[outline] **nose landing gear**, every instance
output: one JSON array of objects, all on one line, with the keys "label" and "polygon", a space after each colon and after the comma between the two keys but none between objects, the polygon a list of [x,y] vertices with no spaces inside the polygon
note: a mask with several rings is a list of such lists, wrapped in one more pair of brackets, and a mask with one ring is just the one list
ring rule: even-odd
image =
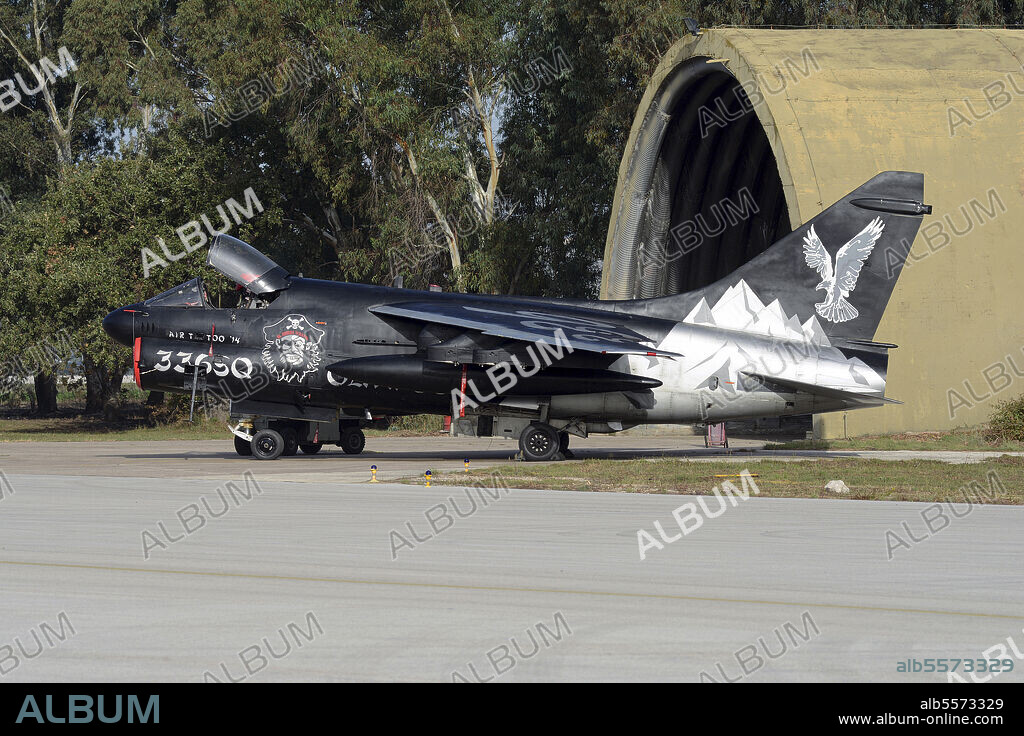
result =
[{"label": "nose landing gear", "polygon": [[234,427],[234,449],[239,456],[267,460],[272,460],[282,456],[295,456],[300,450],[307,455],[317,454],[325,444],[335,444],[347,454],[353,455],[361,453],[365,447],[366,441],[364,433],[355,423],[344,422],[333,426],[305,421],[289,420],[273,420],[268,422],[258,417]]},{"label": "nose landing gear", "polygon": [[242,438],[236,435],[234,437],[234,449],[239,456],[247,457],[252,456],[252,445],[250,440]]},{"label": "nose landing gear", "polygon": [[285,449],[285,440],[280,433],[273,429],[265,429],[257,431],[253,438],[251,444],[252,455],[258,459],[263,460],[274,460],[281,456]]}]

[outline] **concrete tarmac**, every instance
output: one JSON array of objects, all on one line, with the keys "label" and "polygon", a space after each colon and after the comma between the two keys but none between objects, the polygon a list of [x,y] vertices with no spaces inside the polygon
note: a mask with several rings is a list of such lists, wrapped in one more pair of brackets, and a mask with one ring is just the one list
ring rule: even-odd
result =
[{"label": "concrete tarmac", "polygon": [[[0,592],[0,681],[405,680],[549,680],[946,681],[945,674],[898,672],[898,663],[910,659],[1010,659],[1015,669],[990,677],[995,681],[1024,681],[1024,588],[1023,508],[751,497],[720,512],[717,500],[691,497],[370,484],[349,479],[371,462],[460,467],[462,450],[402,460],[396,439],[375,456],[352,458],[339,453],[307,458],[314,471],[281,469],[306,464],[295,458],[265,463],[235,457],[206,443],[113,443],[11,443],[0,445]],[[638,530],[671,539],[680,534],[673,510],[700,527],[639,557]],[[472,448],[484,463],[508,461],[497,450]],[[678,443],[686,438],[636,438],[633,444]],[[80,444],[74,463],[58,450]]]},{"label": "concrete tarmac", "polygon": [[[229,479],[237,476],[240,468],[253,460],[238,457],[228,436],[225,440],[187,441],[0,442],[0,468],[26,473],[86,475]],[[360,482],[370,479],[370,465],[378,465],[378,480],[392,480],[421,474],[428,469],[435,473],[463,469],[463,459],[468,457],[475,468],[511,463],[518,452],[517,442],[494,438],[437,437],[368,438],[365,451],[359,455],[346,455],[337,447],[326,447],[316,456],[299,455],[258,464],[263,475],[283,480],[307,481]],[[1004,454],[1023,453],[936,451],[763,450],[764,440],[730,438],[730,448],[704,448],[701,436],[653,436],[593,435],[586,439],[572,437],[570,446],[577,459],[598,458],[628,459],[673,457],[695,461],[729,461],[744,463],[766,459],[800,461],[831,457],[861,457],[888,460],[929,459],[952,463],[974,463]]]}]

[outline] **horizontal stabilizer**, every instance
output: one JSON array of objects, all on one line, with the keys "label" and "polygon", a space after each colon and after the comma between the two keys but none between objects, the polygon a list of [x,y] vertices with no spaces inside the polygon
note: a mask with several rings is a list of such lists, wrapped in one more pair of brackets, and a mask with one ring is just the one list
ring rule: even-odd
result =
[{"label": "horizontal stabilizer", "polygon": [[903,402],[885,397],[876,393],[869,394],[833,388],[772,376],[743,371],[743,374],[771,384],[776,384],[784,388],[788,388],[794,391],[812,394],[827,398],[857,403],[863,406],[880,406],[886,404],[902,404]]},{"label": "horizontal stabilizer", "polygon": [[853,349],[886,354],[889,350],[896,349],[898,345],[891,343],[873,341],[857,339],[833,338],[832,343],[833,346],[841,349],[845,347]]}]

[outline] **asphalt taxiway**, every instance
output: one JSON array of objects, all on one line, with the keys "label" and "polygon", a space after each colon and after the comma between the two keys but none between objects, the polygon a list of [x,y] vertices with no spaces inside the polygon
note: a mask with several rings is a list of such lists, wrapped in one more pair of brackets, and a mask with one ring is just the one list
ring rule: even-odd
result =
[{"label": "asphalt taxiway", "polygon": [[[7,443],[0,446],[3,496],[0,505],[0,681],[398,680],[657,680],[744,679],[752,681],[945,681],[945,675],[897,672],[900,661],[1008,655],[1016,666],[995,681],[1024,681],[1024,584],[1023,507],[944,508],[949,523],[926,522],[928,504],[756,498],[738,502],[679,540],[639,553],[637,532],[679,534],[672,512],[694,497],[365,484],[370,462],[406,475],[428,462],[437,470],[460,468],[466,452],[476,464],[506,462],[513,446],[497,450],[460,442],[459,447],[409,458],[420,440],[393,440],[358,459],[335,453],[263,463],[234,457],[227,443]],[[630,452],[661,443],[665,452],[677,452],[681,438],[635,438]],[[894,549],[890,531],[908,543]]]},{"label": "asphalt taxiway", "polygon": [[[28,474],[44,474],[229,479],[238,475],[239,468],[255,462],[250,458],[240,458],[233,449],[230,439],[199,441],[0,442],[0,467]],[[421,474],[428,469],[435,473],[462,469],[466,457],[474,468],[511,463],[518,451],[517,443],[501,439],[438,437],[368,438],[365,452],[356,456],[346,455],[337,447],[325,447],[317,456],[300,455],[257,464],[263,476],[284,480],[350,483],[370,480],[370,465],[378,465],[378,480],[393,480]],[[930,459],[952,463],[974,463],[990,457],[1016,453],[957,451],[870,451],[764,450],[765,441],[732,437],[729,448],[704,448],[701,436],[611,436],[593,435],[587,439],[571,438],[571,448],[577,459],[598,458],[676,458],[698,461],[756,462],[761,459],[799,461],[824,457],[859,457],[889,460]]]}]

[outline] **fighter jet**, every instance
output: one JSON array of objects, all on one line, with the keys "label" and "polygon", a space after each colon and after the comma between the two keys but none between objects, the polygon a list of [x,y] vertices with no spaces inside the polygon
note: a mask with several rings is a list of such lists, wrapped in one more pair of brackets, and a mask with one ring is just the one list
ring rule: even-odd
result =
[{"label": "fighter jet", "polygon": [[102,326],[114,339],[132,348],[135,381],[141,389],[219,396],[230,400],[230,426],[238,454],[268,460],[335,444],[351,455],[364,450],[364,429],[390,417],[422,413],[452,416],[452,434],[517,440],[524,460],[543,461],[565,457],[570,436],[617,432],[640,424],[715,423],[738,419],[818,413],[884,405],[888,353],[896,345],[874,341],[876,331],[922,219],[932,208],[924,203],[922,174],[884,171],[716,283],[688,293],[649,299],[594,301],[476,295],[316,280],[293,275],[251,246],[228,235],[218,235],[209,250],[208,264],[239,286],[240,302],[232,308],[215,308],[199,278],[107,315]]}]

